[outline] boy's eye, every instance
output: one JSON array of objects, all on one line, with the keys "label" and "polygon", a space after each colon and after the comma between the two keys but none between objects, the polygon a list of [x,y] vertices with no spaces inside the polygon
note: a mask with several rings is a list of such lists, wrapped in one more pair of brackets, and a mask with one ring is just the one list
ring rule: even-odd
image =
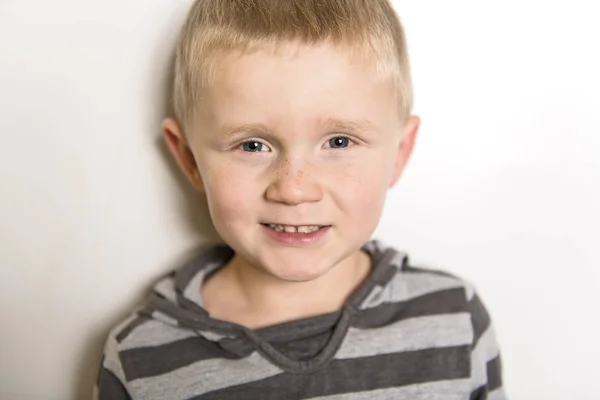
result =
[{"label": "boy's eye", "polygon": [[350,146],[351,142],[349,138],[341,136],[330,139],[328,142],[328,147],[333,148],[345,148],[349,146]]},{"label": "boy's eye", "polygon": [[243,151],[248,152],[256,152],[269,151],[267,145],[266,147],[263,143],[256,141],[249,141],[241,144],[241,147]]}]

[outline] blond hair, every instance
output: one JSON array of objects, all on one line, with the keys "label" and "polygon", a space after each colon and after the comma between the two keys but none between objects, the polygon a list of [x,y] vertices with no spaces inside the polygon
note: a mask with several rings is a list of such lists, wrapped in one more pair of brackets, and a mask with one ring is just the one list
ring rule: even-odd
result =
[{"label": "blond hair", "polygon": [[173,105],[175,116],[185,129],[192,126],[201,103],[201,92],[210,85],[218,55],[237,50],[247,52],[295,40],[311,45],[331,41],[337,45],[344,45],[355,52],[361,52],[372,60],[378,75],[383,78],[389,78],[394,86],[399,100],[401,118],[406,118],[411,113],[413,98],[410,70],[403,27],[388,0],[196,0],[190,10],[181,32],[176,52],[173,94]]}]

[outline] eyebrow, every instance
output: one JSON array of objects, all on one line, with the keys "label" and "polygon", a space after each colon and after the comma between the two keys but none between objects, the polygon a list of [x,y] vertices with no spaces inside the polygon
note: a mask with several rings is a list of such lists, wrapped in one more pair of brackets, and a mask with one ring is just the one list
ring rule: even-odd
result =
[{"label": "eyebrow", "polygon": [[243,124],[239,125],[231,124],[224,124],[218,128],[217,132],[219,136],[223,136],[227,138],[234,137],[239,134],[243,132],[254,132],[260,134],[270,134],[272,131],[262,124]]},{"label": "eyebrow", "polygon": [[355,121],[338,119],[329,118],[324,121],[323,125],[326,129],[331,130],[336,130],[349,131],[359,133],[375,133],[380,132],[380,128],[369,120],[363,119]]},{"label": "eyebrow", "polygon": [[[326,118],[320,125],[326,130],[365,134],[368,133],[376,133],[380,132],[380,128],[369,120],[363,119],[354,121],[334,118]],[[234,124],[225,124],[216,129],[219,136],[227,138],[232,138],[244,132],[254,133],[260,135],[271,136],[273,135],[273,131],[263,124],[242,124],[238,125]]]}]

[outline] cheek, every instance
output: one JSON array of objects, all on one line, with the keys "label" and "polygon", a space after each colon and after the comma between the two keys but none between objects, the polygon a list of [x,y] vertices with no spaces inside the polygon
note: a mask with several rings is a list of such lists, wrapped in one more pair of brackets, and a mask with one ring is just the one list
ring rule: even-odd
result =
[{"label": "cheek", "polygon": [[337,177],[337,192],[341,194],[346,209],[354,214],[370,218],[372,213],[377,214],[383,203],[388,188],[390,176],[389,167],[385,157],[372,157],[371,159],[361,161],[361,163],[352,163],[340,168]]},{"label": "cheek", "polygon": [[237,173],[232,167],[220,169],[213,169],[210,178],[206,183],[205,191],[210,212],[214,223],[217,228],[234,225],[252,217],[252,203],[251,199],[256,195],[257,187],[252,184],[253,180],[241,179],[245,175],[241,173]]}]

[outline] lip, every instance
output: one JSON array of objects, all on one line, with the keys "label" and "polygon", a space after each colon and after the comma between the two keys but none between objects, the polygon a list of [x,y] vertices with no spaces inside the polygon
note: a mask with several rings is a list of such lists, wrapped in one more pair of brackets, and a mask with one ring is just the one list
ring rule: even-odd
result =
[{"label": "lip", "polygon": [[[278,232],[274,230],[267,225],[261,223],[261,227],[267,236],[276,242],[280,244],[292,247],[307,247],[316,245],[323,241],[331,226],[314,224],[312,225],[323,226],[322,228],[315,232],[308,233],[290,232]],[[295,225],[287,224],[289,226],[312,226],[310,225]],[[275,224],[278,225],[286,225],[286,224]]]}]

